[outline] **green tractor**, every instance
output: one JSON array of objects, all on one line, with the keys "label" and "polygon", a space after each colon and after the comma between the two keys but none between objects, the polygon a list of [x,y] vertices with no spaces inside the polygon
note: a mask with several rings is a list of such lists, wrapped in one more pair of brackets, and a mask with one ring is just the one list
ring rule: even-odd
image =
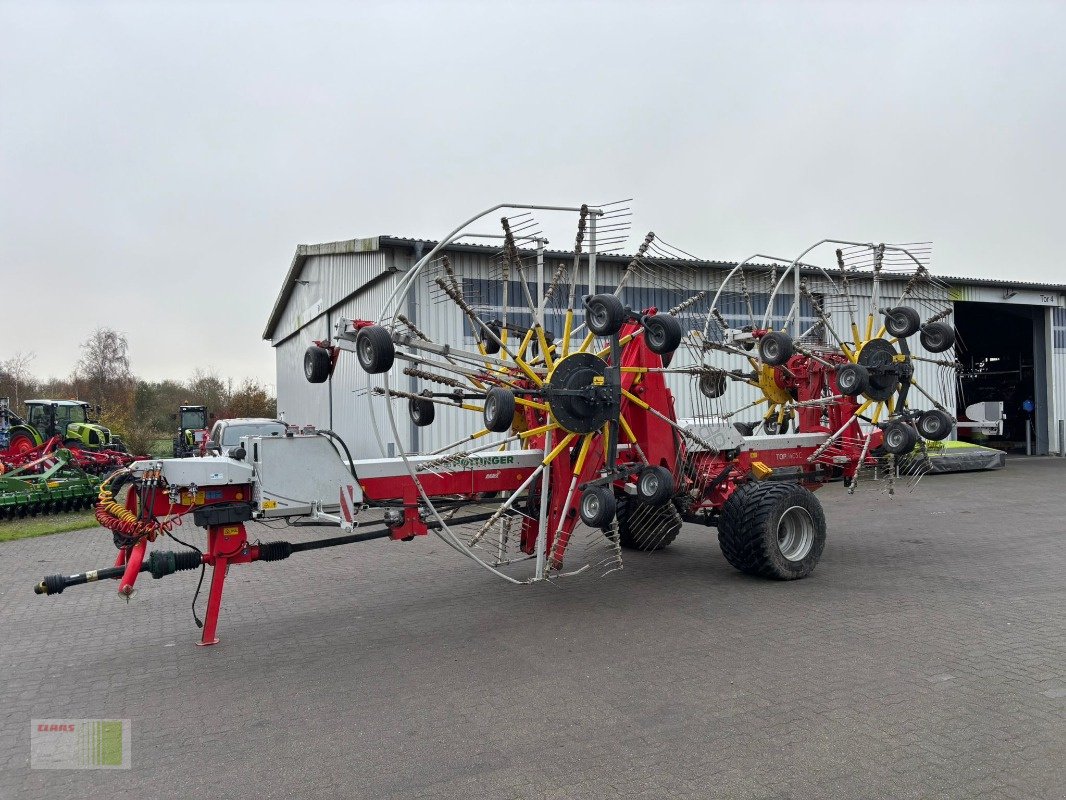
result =
[{"label": "green tractor", "polygon": [[89,414],[92,407],[87,402],[68,400],[44,400],[39,399],[25,401],[26,419],[10,414],[13,423],[8,432],[9,448],[12,453],[21,454],[32,450],[55,436],[62,437],[64,447],[91,450],[108,450],[128,452],[118,437],[113,437],[109,429],[91,420]]},{"label": "green tractor", "polygon": [[173,442],[174,457],[183,458],[200,454],[201,446],[207,435],[208,421],[214,419],[214,413],[209,416],[205,406],[199,405],[183,405],[179,407],[179,413],[171,415],[171,419],[178,422],[178,429]]}]

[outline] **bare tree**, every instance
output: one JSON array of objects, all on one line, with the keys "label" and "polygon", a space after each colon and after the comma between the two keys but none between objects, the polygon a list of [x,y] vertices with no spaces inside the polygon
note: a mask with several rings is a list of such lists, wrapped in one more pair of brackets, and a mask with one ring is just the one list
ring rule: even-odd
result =
[{"label": "bare tree", "polygon": [[121,402],[129,393],[133,381],[128,353],[128,342],[125,335],[109,328],[98,328],[81,344],[82,356],[75,368],[75,376],[88,392],[88,397],[95,402]]},{"label": "bare tree", "polygon": [[18,407],[20,400],[20,391],[33,379],[28,366],[36,359],[36,352],[30,352],[19,352],[0,364],[0,368],[9,376],[14,388],[14,407]]}]

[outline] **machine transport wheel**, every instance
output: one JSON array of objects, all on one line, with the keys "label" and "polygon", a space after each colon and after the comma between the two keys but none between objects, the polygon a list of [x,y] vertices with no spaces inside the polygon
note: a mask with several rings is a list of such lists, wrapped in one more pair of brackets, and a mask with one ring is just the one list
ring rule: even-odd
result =
[{"label": "machine transport wheel", "polygon": [[748,574],[783,580],[791,580],[806,577],[813,571],[821,556],[826,540],[826,522],[820,503],[810,491],[795,482],[752,483],[739,487],[724,504],[718,524],[718,538],[723,554],[732,566]]},{"label": "machine transport wheel", "polygon": [[942,441],[950,435],[954,427],[955,423],[952,417],[944,411],[937,409],[922,412],[916,423],[917,429],[923,438],[933,441]]},{"label": "machine transport wheel", "polygon": [[923,347],[931,353],[941,353],[950,349],[955,343],[955,333],[952,327],[942,322],[933,322],[922,326],[919,338]]},{"label": "machine transport wheel", "polygon": [[626,318],[625,308],[620,300],[612,294],[599,294],[591,297],[586,301],[587,310],[586,317],[588,328],[591,332],[599,336],[609,336],[618,332],[624,323]]},{"label": "machine transport wheel", "polygon": [[762,423],[762,429],[768,435],[776,435],[785,434],[789,432],[791,425],[791,417],[787,416],[779,423],[775,416],[765,419]]},{"label": "machine transport wheel", "polygon": [[898,338],[909,337],[918,331],[921,326],[921,317],[915,309],[909,306],[898,306],[888,310],[885,319],[885,329],[892,336]]},{"label": "machine transport wheel", "polygon": [[716,399],[724,395],[727,389],[727,380],[724,373],[706,372],[700,376],[698,384],[699,390],[703,396],[709,399]]},{"label": "machine transport wheel", "polygon": [[839,367],[836,372],[838,388],[843,396],[856,397],[869,390],[869,372],[864,366],[854,363],[848,363]]},{"label": "machine transport wheel", "polygon": [[669,470],[661,466],[648,466],[640,471],[637,481],[637,496],[643,503],[653,506],[661,506],[668,502],[674,493],[675,486],[672,474]]},{"label": "machine transport wheel", "polygon": [[648,552],[662,550],[672,543],[681,530],[682,524],[681,518],[668,504],[656,507],[636,502],[630,497],[623,497],[617,504],[616,516],[618,527],[619,543],[623,548]]},{"label": "machine transport wheel", "polygon": [[325,348],[313,345],[305,350],[304,363],[304,372],[306,380],[311,383],[324,383],[329,377],[331,369],[331,358],[330,351]]},{"label": "machine transport wheel", "polygon": [[500,342],[502,333],[500,324],[495,321],[484,323],[488,331],[483,328],[477,332],[477,338],[486,354],[493,355],[499,352],[501,348]]},{"label": "machine transport wheel", "polygon": [[[415,426],[422,427],[430,425],[435,420],[435,405],[432,400],[419,398],[410,398],[408,408],[410,417],[412,422]],[[429,390],[423,390],[422,395],[430,394]]]},{"label": "machine transport wheel", "polygon": [[487,393],[484,404],[484,422],[487,429],[494,432],[504,432],[510,430],[514,421],[516,405],[514,394],[506,388],[494,386]]},{"label": "machine transport wheel", "polygon": [[759,339],[758,347],[760,356],[765,365],[778,366],[785,364],[793,354],[793,340],[788,334],[780,331],[769,331]]},{"label": "machine transport wheel", "polygon": [[886,452],[897,455],[907,454],[913,450],[918,441],[918,436],[912,426],[900,420],[896,420],[886,424],[883,430],[883,443]]},{"label": "machine transport wheel", "polygon": [[602,486],[592,486],[585,489],[581,496],[580,503],[580,517],[585,524],[593,528],[603,528],[609,525],[615,517],[617,506],[613,491],[610,487]]},{"label": "machine transport wheel", "polygon": [[391,333],[383,327],[374,325],[362,328],[357,335],[356,342],[357,357],[361,366],[367,373],[378,374],[386,372],[392,367],[396,355]]},{"label": "machine transport wheel", "polygon": [[669,314],[664,313],[646,316],[642,320],[645,331],[644,335],[648,348],[653,352],[660,355],[665,355],[674,352],[681,343],[683,336],[683,330],[680,321],[675,317]]}]

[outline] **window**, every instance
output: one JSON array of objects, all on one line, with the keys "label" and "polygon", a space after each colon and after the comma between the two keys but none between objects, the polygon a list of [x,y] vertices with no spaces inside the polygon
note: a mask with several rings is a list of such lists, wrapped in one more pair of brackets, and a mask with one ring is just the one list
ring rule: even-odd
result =
[{"label": "window", "polygon": [[250,436],[283,436],[287,427],[282,423],[274,422],[267,423],[258,423],[240,424],[227,426],[222,434],[222,439],[221,443],[223,447],[236,447],[240,442],[241,437]]}]

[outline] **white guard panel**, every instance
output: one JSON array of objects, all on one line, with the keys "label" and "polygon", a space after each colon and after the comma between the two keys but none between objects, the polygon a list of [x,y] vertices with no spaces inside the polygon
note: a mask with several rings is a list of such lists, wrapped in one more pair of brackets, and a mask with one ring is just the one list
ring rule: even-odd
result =
[{"label": "white guard panel", "polygon": [[186,487],[194,485],[201,487],[251,483],[253,479],[253,470],[250,464],[225,457],[194,457],[182,459],[168,459],[153,461],[139,461],[130,466],[134,475],[141,475],[148,470],[161,469],[163,476],[171,486]]},{"label": "white guard panel", "polygon": [[362,491],[327,437],[316,435],[299,435],[290,437],[242,437],[241,444],[246,449],[248,461],[255,467],[258,480],[257,495],[259,508],[265,516],[289,516],[310,513],[313,504],[323,511],[332,513],[338,511],[341,487],[353,485],[354,494],[352,499],[357,503],[362,503]]}]

